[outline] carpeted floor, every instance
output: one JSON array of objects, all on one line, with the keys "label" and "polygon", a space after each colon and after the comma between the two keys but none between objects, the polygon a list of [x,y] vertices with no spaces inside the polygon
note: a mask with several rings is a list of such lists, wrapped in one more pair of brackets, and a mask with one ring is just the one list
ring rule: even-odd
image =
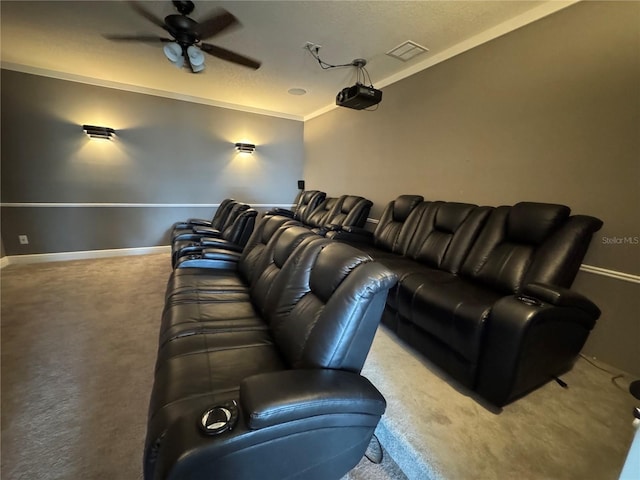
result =
[{"label": "carpeted floor", "polygon": [[[11,265],[1,270],[1,479],[87,479],[141,479],[141,458],[156,349],[156,339],[167,278],[170,272],[168,254],[30,265]],[[550,384],[499,412],[484,408],[405,347],[382,328],[377,336],[363,373],[383,392],[389,404],[378,433],[390,453],[379,466],[365,459],[342,480],[398,480],[407,478],[494,479],[616,479],[632,437],[631,408],[638,402],[610,382],[610,375],[582,361],[568,376],[569,391]],[[391,458],[405,468],[406,478]]]},{"label": "carpeted floor", "polygon": [[452,480],[464,479],[575,480],[617,480],[634,434],[632,410],[640,404],[628,391],[629,375],[613,380],[620,372],[606,365],[580,358],[573,369],[561,378],[569,385],[565,390],[553,381],[501,409],[493,407],[447,377],[436,367],[408,347],[384,327],[380,327],[362,372],[383,394],[387,401],[387,409],[376,431],[381,442],[409,479]]}]

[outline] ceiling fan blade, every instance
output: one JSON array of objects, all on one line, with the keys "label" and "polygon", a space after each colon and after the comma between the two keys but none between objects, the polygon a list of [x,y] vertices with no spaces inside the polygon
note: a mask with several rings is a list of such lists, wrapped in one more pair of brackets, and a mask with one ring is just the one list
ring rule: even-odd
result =
[{"label": "ceiling fan blade", "polygon": [[163,29],[168,30],[163,20],[158,17],[154,14],[142,6],[140,2],[131,0],[128,3],[137,13],[153,23]]},{"label": "ceiling fan blade", "polygon": [[261,66],[261,62],[236,53],[221,47],[205,43],[201,43],[199,46],[201,50],[211,55],[227,61],[242,65],[250,68],[257,69]]},{"label": "ceiling fan blade", "polygon": [[233,26],[240,26],[240,23],[234,15],[227,11],[222,9],[210,18],[198,23],[196,27],[196,32],[200,39],[207,39]]},{"label": "ceiling fan blade", "polygon": [[155,35],[104,35],[103,37],[109,40],[118,41],[130,41],[149,42],[153,43],[162,42],[171,42],[175,40],[159,37]]}]

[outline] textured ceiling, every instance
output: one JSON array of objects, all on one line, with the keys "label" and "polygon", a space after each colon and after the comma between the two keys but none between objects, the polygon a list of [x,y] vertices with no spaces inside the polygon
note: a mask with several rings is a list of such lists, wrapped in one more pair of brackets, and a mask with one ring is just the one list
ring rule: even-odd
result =
[{"label": "textured ceiling", "polygon": [[[1,5],[1,57],[2,67],[138,91],[298,119],[309,118],[332,107],[338,90],[355,82],[355,68],[323,70],[303,47],[307,41],[321,45],[320,56],[329,63],[347,63],[356,58],[365,58],[373,84],[379,88],[467,49],[574,3],[569,1],[275,1],[195,2],[196,8],[190,16],[196,20],[204,19],[219,7],[227,9],[241,21],[243,27],[224,32],[206,41],[262,61],[262,67],[256,71],[207,56],[205,71],[196,75],[176,68],[164,58],[161,44],[112,42],[104,38],[104,34],[167,34],[138,14],[124,1],[51,1],[39,2],[2,0]],[[408,39],[429,48],[429,52],[406,62],[389,57],[385,53]],[[169,1],[143,2],[146,8],[162,18],[176,12]],[[287,93],[290,88],[305,88],[307,95],[295,96]]]}]

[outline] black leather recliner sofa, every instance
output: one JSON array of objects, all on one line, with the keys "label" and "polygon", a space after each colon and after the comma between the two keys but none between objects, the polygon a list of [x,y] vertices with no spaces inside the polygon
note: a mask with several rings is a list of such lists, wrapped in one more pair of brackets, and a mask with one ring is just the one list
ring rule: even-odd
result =
[{"label": "black leather recliner sofa", "polygon": [[201,226],[208,227],[219,230],[223,229],[225,223],[233,205],[238,202],[231,198],[225,198],[219,205],[214,214],[213,218],[209,220],[197,218],[191,218],[183,222],[178,222],[173,225],[171,238],[173,238],[175,231],[190,228],[194,226]]},{"label": "black leather recliner sofa", "polygon": [[567,206],[527,202],[493,208],[453,202],[426,201],[420,196],[403,195],[386,206],[374,233],[351,228],[329,233],[330,237],[355,244],[398,275],[398,285],[389,293],[382,322],[458,381],[495,405],[501,406],[510,402],[571,369],[600,313],[599,309],[584,296],[569,290],[594,233],[601,228],[603,222],[593,217],[579,215],[571,216]]},{"label": "black leather recliner sofa", "polygon": [[381,316],[388,290],[395,284],[396,275],[355,248],[317,236],[304,227],[283,225],[280,218],[266,217],[259,224],[234,268],[176,268],[168,284],[149,414],[144,459],[144,480],[175,479],[339,479],[361,459],[386,405],[383,397],[367,379],[359,375]]},{"label": "black leather recliner sofa", "polygon": [[284,216],[306,223],[309,216],[326,198],[326,193],[318,190],[308,190],[304,191],[300,191],[294,202],[294,208],[291,210],[280,208],[275,208],[266,212],[267,215],[279,215]]},{"label": "black leather recliner sofa", "polygon": [[171,244],[172,254],[172,266],[175,267],[180,257],[201,251],[205,248],[214,248],[241,252],[247,243],[254,229],[258,213],[255,209],[249,208],[239,212],[235,217],[231,223],[227,223],[224,229],[218,233],[212,233],[204,234],[195,232],[202,231],[197,228],[193,228],[193,233],[183,233]]},{"label": "black leather recliner sofa", "polygon": [[[327,232],[334,230],[339,230],[345,227],[362,228],[365,224],[372,206],[372,202],[364,197],[349,195],[343,195],[339,197],[326,197],[314,209],[307,209],[303,215],[298,216],[297,220],[303,225],[311,229],[316,233],[320,235],[325,236]],[[281,215],[277,209],[266,213],[266,215]]]},{"label": "black leather recliner sofa", "polygon": [[[198,219],[191,219],[184,223],[175,223],[171,233],[171,243],[203,236],[218,236],[235,221],[238,216],[244,211],[250,208],[248,204],[237,202],[232,200],[219,207],[220,215],[216,212],[211,226],[201,225]],[[218,217],[216,222],[213,221]]]},{"label": "black leather recliner sofa", "polygon": [[212,272],[202,269],[233,269],[238,268],[239,262],[248,256],[256,258],[275,232],[282,226],[299,226],[300,223],[287,217],[279,216],[264,216],[259,220],[245,246],[241,251],[223,248],[218,248],[214,245],[207,247],[195,246],[190,250],[189,246],[184,249],[184,255],[177,259],[174,268],[181,269],[188,269],[172,273],[168,286],[171,290],[173,280],[189,275],[200,275],[209,276]]}]

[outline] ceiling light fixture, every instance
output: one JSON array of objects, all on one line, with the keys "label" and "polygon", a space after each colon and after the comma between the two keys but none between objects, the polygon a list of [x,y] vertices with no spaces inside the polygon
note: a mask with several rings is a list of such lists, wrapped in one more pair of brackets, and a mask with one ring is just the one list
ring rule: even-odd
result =
[{"label": "ceiling light fixture", "polygon": [[187,48],[187,53],[192,70],[195,73],[202,71],[205,67],[204,62],[204,55],[201,50],[197,46],[192,45]]},{"label": "ceiling light fixture", "polygon": [[237,142],[239,143],[235,143],[236,150],[241,153],[248,153],[252,154],[254,152],[256,147],[255,144],[245,143]]},{"label": "ceiling light fixture", "polygon": [[109,127],[96,126],[92,125],[82,125],[83,129],[86,134],[91,138],[95,138],[102,139],[111,140],[114,135],[115,137],[115,130]]},{"label": "ceiling light fixture", "polygon": [[168,60],[172,63],[178,68],[182,68],[184,65],[184,58],[182,48],[178,43],[172,42],[168,42],[163,48],[164,53]]}]

